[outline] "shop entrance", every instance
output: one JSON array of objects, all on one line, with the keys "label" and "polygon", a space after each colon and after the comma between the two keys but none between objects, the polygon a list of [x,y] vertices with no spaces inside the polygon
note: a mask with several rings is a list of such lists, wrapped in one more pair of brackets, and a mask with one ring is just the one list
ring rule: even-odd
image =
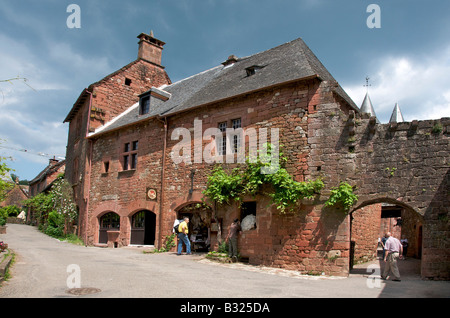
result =
[{"label": "shop entrance", "polygon": [[134,214],[131,219],[131,233],[130,244],[135,245],[154,245],[155,240],[156,224],[156,215],[152,212],[147,210],[143,210]]},{"label": "shop entrance", "polygon": [[201,203],[191,203],[177,210],[177,219],[181,220],[185,217],[189,217],[189,239],[191,243],[191,249],[194,251],[209,251],[211,239],[211,226],[212,210],[207,206]]},{"label": "shop entrance", "polygon": [[120,229],[120,216],[117,214],[113,212],[109,212],[100,217],[99,224],[99,243],[103,244],[107,244],[108,240],[108,236],[107,232],[110,231],[119,231]]}]

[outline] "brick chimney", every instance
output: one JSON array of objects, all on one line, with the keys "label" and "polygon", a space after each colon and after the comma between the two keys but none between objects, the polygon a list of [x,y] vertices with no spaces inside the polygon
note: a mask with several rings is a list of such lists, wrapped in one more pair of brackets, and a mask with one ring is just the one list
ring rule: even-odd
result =
[{"label": "brick chimney", "polygon": [[141,40],[139,42],[138,59],[142,59],[157,65],[161,66],[161,58],[163,47],[165,44],[164,42],[157,39],[153,36],[153,32],[151,30],[150,35],[142,33],[137,37]]},{"label": "brick chimney", "polygon": [[56,165],[56,164],[60,161],[55,158],[51,158],[50,160],[49,158],[49,165],[52,166]]}]

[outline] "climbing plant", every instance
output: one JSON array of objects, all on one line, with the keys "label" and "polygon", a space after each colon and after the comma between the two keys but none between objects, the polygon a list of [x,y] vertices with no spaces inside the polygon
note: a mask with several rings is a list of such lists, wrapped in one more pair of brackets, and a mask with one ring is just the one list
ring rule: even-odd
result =
[{"label": "climbing plant", "polygon": [[203,193],[207,199],[218,204],[231,203],[232,200],[240,202],[245,195],[255,195],[261,192],[264,185],[268,185],[270,190],[266,194],[270,197],[280,213],[284,213],[295,205],[296,203],[305,198],[310,199],[320,192],[324,185],[320,179],[312,181],[302,182],[295,181],[284,168],[284,164],[287,160],[280,151],[280,166],[269,174],[262,173],[262,167],[270,167],[271,162],[266,156],[271,157],[271,147],[269,143],[263,151],[264,155],[260,155],[257,160],[247,160],[245,165],[233,169],[227,173],[222,166],[215,167],[208,179],[206,188]]},{"label": "climbing plant", "polygon": [[358,196],[353,193],[353,187],[349,184],[345,182],[341,182],[338,187],[331,188],[331,194],[329,198],[325,203],[325,206],[329,206],[342,205],[346,213],[358,200]]},{"label": "climbing plant", "polygon": [[65,236],[70,225],[77,218],[78,214],[76,206],[73,200],[72,188],[66,179],[64,179],[64,175],[60,175],[53,184],[51,190],[47,193],[41,193],[23,202],[24,205],[31,208],[39,219],[40,229],[47,234],[52,236],[59,237]]}]

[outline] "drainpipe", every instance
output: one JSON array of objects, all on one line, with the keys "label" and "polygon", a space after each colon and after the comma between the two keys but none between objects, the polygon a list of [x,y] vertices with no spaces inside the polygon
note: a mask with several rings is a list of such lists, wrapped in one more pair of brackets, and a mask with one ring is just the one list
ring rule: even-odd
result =
[{"label": "drainpipe", "polygon": [[[90,124],[90,119],[92,103],[92,93],[90,92],[86,89],[85,92],[89,94],[89,105],[87,122],[86,135],[86,139],[89,144],[89,154],[88,165],[89,163],[88,170],[88,180],[87,195],[85,195],[86,205],[86,209],[85,230],[85,245],[87,248],[88,228],[88,222],[89,200],[90,189],[91,179],[91,173],[92,159],[93,141],[89,139],[88,139]],[[83,191],[84,193],[84,188]]]},{"label": "drainpipe", "polygon": [[160,199],[159,212],[159,239],[158,248],[162,248],[162,234],[161,230],[162,226],[162,217],[163,205],[165,178],[165,166],[166,156],[167,138],[168,130],[167,117],[164,117],[164,120],[161,120],[161,119],[157,117],[157,119],[163,123],[164,127],[164,136],[163,147],[162,160],[161,181]]}]

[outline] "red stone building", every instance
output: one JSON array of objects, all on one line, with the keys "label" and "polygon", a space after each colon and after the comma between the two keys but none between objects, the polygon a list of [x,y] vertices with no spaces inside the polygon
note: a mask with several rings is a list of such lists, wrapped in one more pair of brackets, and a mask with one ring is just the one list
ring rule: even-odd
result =
[{"label": "red stone building", "polygon": [[[432,242],[436,224],[448,214],[448,202],[443,189],[448,181],[444,153],[448,154],[448,120],[444,119],[439,123],[445,128],[434,136],[433,143],[426,141],[429,122],[381,125],[372,117],[364,115],[301,39],[296,40],[248,57],[239,58],[232,55],[220,65],[172,84],[160,63],[163,42],[142,33],[138,60],[91,86],[82,93],[65,120],[70,123],[66,172],[76,191],[76,201],[80,210],[80,235],[88,245],[126,246],[132,244],[162,246],[165,236],[171,234],[174,220],[184,215],[191,216],[191,238],[195,248],[216,247],[219,226],[211,213],[215,206],[200,206],[207,179],[216,163],[209,161],[205,150],[214,145],[224,161],[230,156],[232,163],[223,163],[227,170],[239,164],[234,149],[251,141],[249,136],[233,135],[228,144],[224,143],[226,128],[253,130],[260,136],[265,132],[277,131],[287,159],[287,171],[298,181],[322,178],[326,189],[314,200],[304,200],[295,213],[282,216],[264,194],[246,198],[241,208],[236,204],[217,207],[216,214],[224,234],[234,218],[244,219],[248,215],[254,215],[254,226],[244,231],[239,239],[240,255],[252,263],[294,269],[305,273],[347,275],[354,255],[361,259],[373,257],[381,226],[382,202],[397,205],[413,213],[411,227],[424,226],[423,237]],[[338,185],[341,180],[355,184],[360,200],[354,210],[347,214],[337,208],[323,206],[331,188]],[[427,276],[448,277],[448,247],[437,242],[423,262],[422,271]],[[428,162],[434,169],[425,175],[417,170],[415,152],[428,153],[432,146],[443,149],[441,154],[430,152]],[[415,183],[406,183],[397,177],[409,178],[411,172],[421,176]],[[446,256],[438,266],[430,264],[436,255]],[[395,163],[397,172],[386,175],[386,163],[391,167]],[[151,76],[140,76],[139,65],[144,65]],[[426,185],[428,193],[426,198],[415,191]],[[180,141],[185,137],[190,147],[180,149]],[[406,142],[403,133],[415,140],[412,146]],[[434,187],[428,186],[431,181],[440,183]],[[393,144],[397,152],[390,151]]]},{"label": "red stone building", "polygon": [[31,197],[35,196],[40,193],[48,191],[54,181],[61,175],[65,173],[65,167],[66,161],[62,160],[50,159],[49,161],[49,165],[43,170],[33,179],[29,183],[29,193]]},{"label": "red stone building", "polygon": [[70,123],[66,159],[66,177],[72,185],[74,190],[74,199],[80,211],[79,221],[80,237],[86,238],[86,229],[87,221],[85,211],[89,210],[89,197],[91,190],[90,181],[92,142],[86,139],[89,133],[109,122],[125,111],[134,102],[139,101],[139,95],[154,86],[160,86],[166,84],[170,84],[170,80],[161,63],[161,54],[165,43],[149,35],[143,33],[138,36],[139,40],[139,46],[137,59],[125,66],[83,90],[64,121]]}]

